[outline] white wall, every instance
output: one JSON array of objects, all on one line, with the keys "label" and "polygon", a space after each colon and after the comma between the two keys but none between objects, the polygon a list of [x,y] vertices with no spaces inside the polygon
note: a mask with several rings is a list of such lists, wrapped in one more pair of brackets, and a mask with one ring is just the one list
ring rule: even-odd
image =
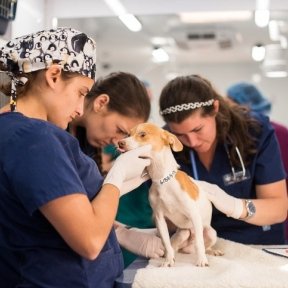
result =
[{"label": "white wall", "polygon": [[16,19],[12,22],[11,37],[12,38],[38,31],[45,28],[45,0],[18,0],[17,4]]},{"label": "white wall", "polygon": [[[151,119],[160,125],[162,125],[163,121],[159,113],[158,99],[162,88],[168,81],[166,77],[167,73],[176,72],[180,75],[198,74],[206,78],[211,81],[214,87],[220,94],[224,96],[227,88],[232,84],[242,81],[246,81],[254,83],[273,104],[272,111],[270,118],[283,124],[288,127],[288,105],[286,104],[288,99],[288,78],[268,78],[261,75],[261,71],[258,64],[238,63],[232,64],[204,64],[202,65],[198,64],[191,67],[184,66],[180,67],[174,67],[170,65],[158,65],[154,64],[153,66],[141,67],[132,64],[119,66],[113,66],[111,70],[104,70],[100,66],[97,72],[99,76],[107,74],[113,71],[121,70],[127,72],[135,73],[140,79],[146,80],[150,83],[153,96],[152,103],[152,112]],[[253,75],[257,74],[255,78],[260,78],[260,82],[257,83],[253,82]]]},{"label": "white wall", "polygon": [[[261,72],[257,64],[225,64],[227,65],[218,64],[202,65],[198,64],[191,67],[173,67],[173,63],[169,65],[160,65],[150,64],[146,67],[140,67],[136,65],[126,63],[125,66],[112,67],[114,71],[121,70],[133,73],[140,77],[141,79],[146,80],[151,84],[151,89],[154,97],[152,101],[152,120],[160,124],[163,123],[158,111],[158,98],[161,90],[168,80],[166,77],[167,72],[177,72],[181,74],[199,74],[209,79],[216,88],[221,94],[225,94],[226,88],[233,83],[240,81],[252,81],[252,75]],[[69,1],[49,0],[18,0],[16,18],[12,23],[11,27],[5,36],[9,39],[15,37],[46,28],[50,27],[51,18],[61,7],[60,3],[68,5]],[[273,103],[271,118],[288,126],[288,113],[287,109],[288,87],[288,79],[284,78],[272,79],[263,77],[257,85]],[[104,70],[98,67],[98,75],[110,73],[110,70]],[[71,10],[68,8],[66,12],[73,10],[74,6],[70,6]]]}]

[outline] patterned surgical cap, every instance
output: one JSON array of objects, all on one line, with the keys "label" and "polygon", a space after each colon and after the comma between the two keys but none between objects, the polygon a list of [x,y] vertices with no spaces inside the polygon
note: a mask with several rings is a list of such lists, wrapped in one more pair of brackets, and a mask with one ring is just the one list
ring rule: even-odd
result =
[{"label": "patterned surgical cap", "polygon": [[0,63],[1,71],[7,73],[11,79],[11,102],[10,100],[11,111],[16,111],[16,89],[17,85],[24,85],[27,80],[22,74],[44,69],[48,68],[53,63],[59,63],[64,71],[72,72],[76,72],[95,80],[96,68],[96,45],[95,41],[87,36],[87,35],[72,28],[58,28],[56,29],[46,30],[20,37],[14,39],[8,42],[5,46],[0,48]]}]

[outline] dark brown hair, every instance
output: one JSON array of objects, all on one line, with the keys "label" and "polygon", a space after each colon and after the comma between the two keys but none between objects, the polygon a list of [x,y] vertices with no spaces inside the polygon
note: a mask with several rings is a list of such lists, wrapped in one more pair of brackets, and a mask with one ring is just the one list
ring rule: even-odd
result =
[{"label": "dark brown hair", "polygon": [[107,107],[109,111],[113,111],[125,116],[132,117],[143,118],[145,122],[149,117],[151,108],[150,101],[147,91],[143,83],[135,76],[129,73],[123,72],[113,72],[106,76],[98,79],[95,83],[90,91],[86,97],[86,102],[88,106],[93,102],[95,98],[102,94],[107,94],[110,99]]},{"label": "dark brown hair", "polygon": [[[172,106],[179,105],[186,103],[205,102],[212,99],[219,101],[219,110],[216,117],[217,140],[222,143],[227,143],[233,165],[240,167],[240,162],[235,149],[235,145],[239,149],[245,164],[248,164],[250,157],[256,153],[256,140],[252,135],[252,131],[258,133],[260,132],[260,124],[255,119],[251,117],[247,108],[239,106],[235,106],[231,107],[222,96],[218,94],[209,81],[198,75],[190,75],[175,78],[166,84],[161,93],[159,102],[161,111]],[[164,121],[169,124],[169,122],[180,123],[194,113],[196,109],[192,109],[163,115]],[[202,112],[202,116],[214,115],[215,111],[213,105],[209,106],[203,106],[200,108]]]}]

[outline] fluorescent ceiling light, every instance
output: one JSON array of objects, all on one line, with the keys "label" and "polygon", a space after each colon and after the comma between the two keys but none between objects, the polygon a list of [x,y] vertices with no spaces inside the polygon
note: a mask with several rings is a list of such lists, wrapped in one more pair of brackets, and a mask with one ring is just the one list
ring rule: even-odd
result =
[{"label": "fluorescent ceiling light", "polygon": [[155,48],[152,52],[153,57],[153,61],[156,63],[161,63],[169,61],[169,56],[167,52],[162,48]]},{"label": "fluorescent ceiling light", "polygon": [[263,28],[261,27],[266,27],[268,25],[270,17],[270,11],[268,10],[256,10],[255,13],[255,23],[257,26]]},{"label": "fluorescent ceiling light", "polygon": [[125,24],[128,29],[134,32],[137,32],[141,30],[142,29],[142,25],[136,17],[132,14],[123,14],[118,16],[121,21]]},{"label": "fluorescent ceiling light", "polygon": [[137,32],[141,30],[142,29],[142,25],[138,19],[132,14],[128,13],[124,6],[122,4],[119,0],[104,0],[105,2],[110,8],[119,18],[126,27],[130,30],[134,32]]},{"label": "fluorescent ceiling light", "polygon": [[105,2],[115,14],[119,16],[119,15],[126,14],[127,12],[125,8],[119,0],[104,0]]},{"label": "fluorescent ceiling light", "polygon": [[265,58],[262,64],[262,69],[266,77],[280,78],[281,77],[287,77],[287,50],[282,48],[280,44],[268,44],[270,45],[266,45],[266,53]]},{"label": "fluorescent ceiling light", "polygon": [[265,75],[266,77],[273,78],[283,78],[288,76],[288,75],[287,71],[268,71],[270,72],[266,72]]},{"label": "fluorescent ceiling light", "polygon": [[181,21],[185,23],[214,23],[219,22],[240,21],[246,21],[252,18],[253,15],[251,11],[210,11],[206,12],[201,12],[181,13],[179,14],[180,18]]},{"label": "fluorescent ceiling light", "polygon": [[173,46],[175,43],[175,39],[171,37],[152,37],[151,40],[151,44],[152,42],[153,46],[157,47],[165,46],[169,45],[167,46]]},{"label": "fluorescent ceiling light", "polygon": [[261,45],[257,44],[259,45],[254,45],[252,49],[252,57],[254,61],[262,61],[265,57],[265,47]]},{"label": "fluorescent ceiling light", "polygon": [[278,21],[274,20],[271,20],[269,23],[269,27],[268,25],[269,31],[269,35],[271,40],[274,41],[279,41],[280,39],[280,33],[279,28]]},{"label": "fluorescent ceiling light", "polygon": [[270,0],[256,0],[256,10],[268,10],[270,6]]},{"label": "fluorescent ceiling light", "polygon": [[256,6],[255,13],[254,17],[255,23],[258,27],[265,27],[268,25],[270,17],[270,13],[269,8],[270,4],[270,0],[256,0]]}]

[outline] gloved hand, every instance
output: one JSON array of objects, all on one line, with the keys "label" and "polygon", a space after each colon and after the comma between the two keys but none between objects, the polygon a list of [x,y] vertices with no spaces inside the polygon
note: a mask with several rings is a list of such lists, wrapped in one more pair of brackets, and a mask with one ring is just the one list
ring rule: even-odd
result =
[{"label": "gloved hand", "polygon": [[243,200],[229,195],[217,185],[213,184],[203,181],[194,180],[200,188],[202,188],[207,194],[208,199],[209,199],[218,210],[230,217],[237,219],[239,219],[243,212],[244,207]]},{"label": "gloved hand", "polygon": [[150,179],[150,176],[144,171],[144,172],[142,176],[138,176],[134,178],[123,182],[123,184],[120,190],[120,197],[133,190],[141,185],[141,184]]},{"label": "gloved hand", "polygon": [[116,235],[119,243],[122,247],[135,254],[141,256],[148,258],[158,258],[164,256],[164,247],[160,238],[156,236],[157,232],[157,229],[140,229],[134,228],[128,229],[123,226],[118,226],[115,231],[116,231]]},{"label": "gloved hand", "polygon": [[122,186],[125,181],[133,180],[134,178],[141,177],[145,168],[150,165],[151,161],[149,158],[151,149],[151,145],[147,145],[128,151],[120,155],[115,161],[104,180],[103,184],[111,184],[117,187],[121,191]]}]

